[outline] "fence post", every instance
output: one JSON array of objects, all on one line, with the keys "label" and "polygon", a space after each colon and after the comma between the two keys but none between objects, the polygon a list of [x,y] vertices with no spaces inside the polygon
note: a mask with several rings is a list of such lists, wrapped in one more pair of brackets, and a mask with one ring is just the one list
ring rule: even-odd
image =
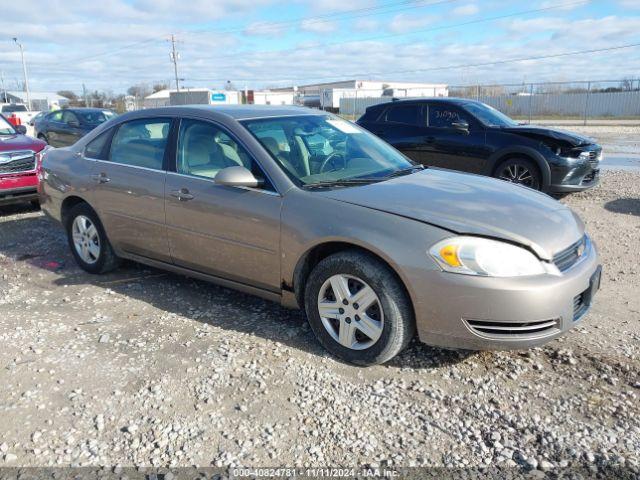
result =
[{"label": "fence post", "polygon": [[588,82],[587,93],[586,91],[585,101],[584,112],[583,121],[583,125],[586,126],[587,124],[588,111],[589,101],[590,92],[591,82]]},{"label": "fence post", "polygon": [[532,117],[533,97],[533,84],[534,83],[530,84],[529,95],[529,116],[528,123],[531,124],[532,122]]}]

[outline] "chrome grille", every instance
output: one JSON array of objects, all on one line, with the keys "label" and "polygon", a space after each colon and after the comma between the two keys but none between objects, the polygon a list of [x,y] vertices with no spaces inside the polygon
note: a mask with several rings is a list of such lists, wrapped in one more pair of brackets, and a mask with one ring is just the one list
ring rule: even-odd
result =
[{"label": "chrome grille", "polygon": [[0,152],[0,174],[14,173],[27,172],[35,170],[36,164],[35,152],[31,151],[17,151],[15,152]]},{"label": "chrome grille", "polygon": [[553,262],[562,273],[572,267],[579,259],[586,245],[586,236],[585,236],[567,248],[553,256]]},{"label": "chrome grille", "polygon": [[481,336],[489,336],[499,338],[503,338],[516,337],[520,338],[533,337],[538,337],[555,333],[559,328],[559,319],[524,322],[500,322],[480,320],[465,320],[469,328],[475,333]]}]

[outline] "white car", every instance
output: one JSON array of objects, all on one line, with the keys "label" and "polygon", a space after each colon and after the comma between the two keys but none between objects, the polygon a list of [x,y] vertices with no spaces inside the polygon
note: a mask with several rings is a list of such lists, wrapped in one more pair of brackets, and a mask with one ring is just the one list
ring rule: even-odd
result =
[{"label": "white car", "polygon": [[[29,111],[26,105],[17,103],[0,103],[0,113],[14,125],[26,125],[30,123],[31,119],[40,113],[39,111]],[[19,122],[15,120],[19,118]]]}]

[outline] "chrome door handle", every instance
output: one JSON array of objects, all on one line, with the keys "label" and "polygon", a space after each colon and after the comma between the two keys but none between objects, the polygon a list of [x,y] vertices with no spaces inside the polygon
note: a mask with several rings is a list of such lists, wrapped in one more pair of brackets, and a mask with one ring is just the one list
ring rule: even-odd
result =
[{"label": "chrome door handle", "polygon": [[181,201],[186,201],[194,199],[193,195],[189,193],[188,189],[183,188],[179,190],[175,190],[170,193],[170,195],[176,198]]},{"label": "chrome door handle", "polygon": [[97,183],[101,184],[108,183],[111,179],[107,177],[105,173],[101,173],[99,174],[94,174],[92,175],[92,179]]}]

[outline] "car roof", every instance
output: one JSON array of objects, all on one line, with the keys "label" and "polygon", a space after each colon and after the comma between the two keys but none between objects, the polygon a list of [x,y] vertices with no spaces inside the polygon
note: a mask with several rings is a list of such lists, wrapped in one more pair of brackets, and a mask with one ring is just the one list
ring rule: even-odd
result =
[{"label": "car roof", "polygon": [[297,106],[246,105],[182,105],[180,106],[171,106],[139,110],[134,112],[130,112],[124,115],[128,118],[145,117],[156,115],[177,115],[194,114],[207,116],[213,118],[221,116],[229,117],[236,120],[241,120],[263,118],[271,118],[287,116],[314,115],[328,115],[324,111]]},{"label": "car roof", "polygon": [[83,107],[74,107],[70,108],[65,108],[61,109],[62,111],[79,112],[94,112],[111,111],[111,109],[107,108],[84,107]]},{"label": "car roof", "polygon": [[391,105],[414,104],[430,103],[439,104],[437,103],[446,104],[450,104],[461,105],[473,103],[480,104],[481,102],[472,99],[453,97],[434,97],[430,98],[397,99],[391,101],[378,104],[368,107],[371,109],[385,108]]}]

